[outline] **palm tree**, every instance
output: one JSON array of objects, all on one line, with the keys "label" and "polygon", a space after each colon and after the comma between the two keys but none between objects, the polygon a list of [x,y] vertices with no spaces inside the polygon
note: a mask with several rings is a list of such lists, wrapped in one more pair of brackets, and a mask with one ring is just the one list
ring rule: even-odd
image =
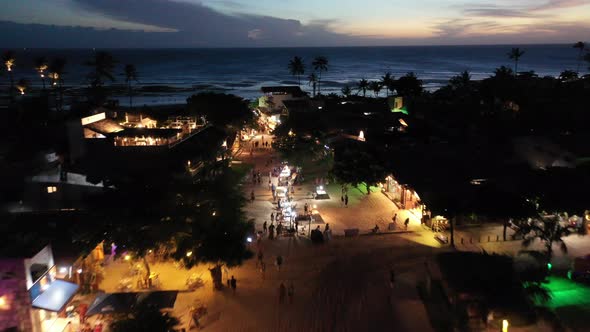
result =
[{"label": "palm tree", "polygon": [[524,50],[520,50],[520,48],[512,48],[510,52],[507,53],[509,59],[513,59],[515,63],[514,70],[514,75],[517,76],[518,74],[517,68],[519,59],[523,56],[525,52]]},{"label": "palm tree", "polygon": [[95,53],[93,58],[84,64],[92,69],[87,75],[87,80],[91,89],[90,90],[93,99],[92,102],[96,105],[100,105],[106,98],[106,92],[104,88],[104,84],[106,80],[111,81],[116,81],[113,72],[116,61],[110,53],[102,51],[99,51]]},{"label": "palm tree", "polygon": [[43,90],[45,90],[45,73],[44,73],[48,68],[48,62],[46,58],[44,57],[39,57],[34,60],[34,67],[39,74],[41,78],[42,82]]},{"label": "palm tree", "polygon": [[138,73],[135,66],[132,64],[126,64],[124,68],[125,82],[127,83],[129,96],[130,106],[131,110],[132,108],[132,91],[131,82],[133,81],[138,82]]},{"label": "palm tree", "polygon": [[574,71],[570,70],[566,70],[562,72],[561,72],[558,78],[559,80],[563,82],[570,81],[578,79],[578,73]]},{"label": "palm tree", "polygon": [[370,88],[373,92],[376,98],[378,97],[382,87],[379,81],[371,81],[370,84]]},{"label": "palm tree", "polygon": [[579,41],[573,45],[573,48],[579,49],[578,61],[577,66],[577,71],[576,71],[579,75],[580,69],[580,65],[583,58],[583,53],[586,48],[585,42]]},{"label": "palm tree", "polygon": [[48,75],[51,80],[51,84],[54,88],[56,101],[56,109],[60,110],[63,103],[63,82],[64,70],[66,62],[65,58],[59,58],[59,57],[52,60],[48,67]]},{"label": "palm tree", "polygon": [[297,77],[298,81],[298,85],[301,86],[301,75],[303,75],[305,71],[305,66],[302,58],[298,56],[294,56],[292,60],[289,61],[288,68],[291,74],[292,75]]},{"label": "palm tree", "polygon": [[395,89],[394,85],[395,81],[394,75],[393,77],[390,72],[386,72],[381,78],[381,85],[386,88],[386,93],[387,97],[389,96],[389,92],[394,90]]},{"label": "palm tree", "polygon": [[563,238],[573,234],[584,234],[587,226],[582,222],[580,226],[576,225],[571,225],[569,222],[561,223],[558,216],[546,216],[542,215],[537,218],[529,218],[529,220],[518,225],[519,229],[515,232],[514,236],[522,236],[523,239],[522,244],[524,247],[528,247],[538,239],[544,244],[547,263],[550,263],[553,255],[553,247],[556,243],[564,253],[567,253],[567,246],[564,241]]},{"label": "palm tree", "polygon": [[370,87],[370,82],[363,78],[358,82],[357,87],[359,92],[362,91],[363,95],[363,97],[366,97],[366,92]]},{"label": "palm tree", "polygon": [[312,86],[313,92],[312,96],[315,97],[316,95],[316,87],[318,82],[318,78],[314,71],[309,75],[308,80],[309,78],[309,85],[311,85]]},{"label": "palm tree", "polygon": [[12,71],[12,67],[14,66],[16,60],[15,59],[15,53],[12,51],[8,50],[3,53],[2,60],[6,68],[9,75],[10,85],[10,97],[12,101],[14,98],[13,92],[14,88],[14,83]]},{"label": "palm tree", "polygon": [[452,77],[449,81],[450,86],[455,90],[462,89],[469,87],[471,84],[471,77],[470,72],[466,70],[464,71],[458,75]]},{"label": "palm tree", "polygon": [[348,97],[352,94],[352,90],[349,85],[345,85],[341,90],[342,94],[346,97]]},{"label": "palm tree", "polygon": [[313,60],[312,65],[314,69],[315,70],[319,72],[319,74],[317,82],[318,90],[318,94],[321,94],[321,80],[322,72],[324,71],[328,71],[328,67],[329,65],[327,57],[323,56],[318,56]]}]

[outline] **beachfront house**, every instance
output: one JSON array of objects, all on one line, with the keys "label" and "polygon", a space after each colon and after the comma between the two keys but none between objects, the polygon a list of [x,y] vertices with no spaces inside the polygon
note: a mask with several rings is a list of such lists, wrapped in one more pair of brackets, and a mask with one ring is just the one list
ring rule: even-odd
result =
[{"label": "beachfront house", "polygon": [[0,260],[0,331],[29,331],[34,332],[57,331],[75,331],[72,327],[74,322],[65,313],[67,304],[75,294],[78,289],[78,285],[61,279],[59,277],[72,271],[64,271],[60,274],[55,264],[52,249],[50,245],[42,247],[28,245],[21,248],[2,253]]},{"label": "beachfront house", "polygon": [[261,91],[264,95],[261,97],[259,99],[258,107],[266,110],[269,112],[280,111],[285,108],[284,101],[300,100],[304,100],[309,98],[307,94],[301,90],[300,86],[272,86],[268,87],[262,87]]}]

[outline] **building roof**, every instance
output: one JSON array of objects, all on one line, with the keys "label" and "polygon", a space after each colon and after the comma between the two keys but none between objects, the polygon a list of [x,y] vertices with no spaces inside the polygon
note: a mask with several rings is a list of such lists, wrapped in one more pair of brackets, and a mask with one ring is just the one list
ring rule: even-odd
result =
[{"label": "building roof", "polygon": [[114,133],[110,136],[127,137],[147,136],[156,137],[167,138],[176,136],[177,134],[183,132],[178,129],[167,129],[145,128],[125,128],[124,130]]},{"label": "building roof", "polygon": [[77,284],[60,280],[54,280],[47,289],[38,295],[32,302],[33,307],[50,311],[57,312],[61,311],[65,305],[75,294],[79,287]]},{"label": "building roof", "polygon": [[96,132],[101,134],[106,135],[117,132],[123,131],[125,128],[114,121],[110,119],[106,119],[91,123],[89,123],[83,127],[88,128]]},{"label": "building roof", "polygon": [[301,89],[299,86],[268,86],[266,87],[261,87],[261,91],[264,93],[279,93],[290,94],[296,97],[305,95],[305,94]]}]

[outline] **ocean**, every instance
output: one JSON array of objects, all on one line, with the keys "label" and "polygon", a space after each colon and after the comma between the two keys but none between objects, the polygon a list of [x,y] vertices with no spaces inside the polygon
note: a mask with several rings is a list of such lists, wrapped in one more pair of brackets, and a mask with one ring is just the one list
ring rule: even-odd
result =
[{"label": "ocean", "polygon": [[[495,68],[503,65],[514,67],[507,54],[513,46],[526,50],[518,65],[518,71],[534,71],[541,76],[549,75],[556,76],[565,69],[576,70],[578,52],[570,45],[495,45],[490,46],[420,46],[364,47],[298,48],[203,49],[108,49],[118,62],[115,72],[116,80],[113,84],[124,84],[123,65],[130,63],[135,65],[139,73],[139,86],[167,86],[185,88],[181,91],[167,92],[153,92],[134,97],[134,105],[183,103],[192,93],[209,90],[236,94],[249,99],[259,96],[260,86],[297,84],[296,78],[290,75],[286,65],[293,56],[303,57],[307,70],[301,81],[303,90],[311,91],[307,78],[312,69],[311,62],[315,56],[322,55],[329,59],[329,71],[322,73],[322,93],[339,92],[344,85],[354,86],[361,79],[376,80],[389,70],[396,78],[413,71],[424,83],[425,89],[434,90],[445,84],[449,78],[465,70],[469,70],[474,80],[482,79],[491,75]],[[51,58],[58,56],[66,58],[66,72],[64,82],[66,86],[81,86],[85,84],[85,76],[89,69],[83,63],[92,57],[93,49],[21,49],[16,51],[17,57],[14,72],[15,80],[27,77],[36,87],[42,84],[33,67],[33,58],[40,56]],[[127,104],[127,98],[120,96],[122,105]],[[6,84],[6,75],[0,78],[2,85]]]}]

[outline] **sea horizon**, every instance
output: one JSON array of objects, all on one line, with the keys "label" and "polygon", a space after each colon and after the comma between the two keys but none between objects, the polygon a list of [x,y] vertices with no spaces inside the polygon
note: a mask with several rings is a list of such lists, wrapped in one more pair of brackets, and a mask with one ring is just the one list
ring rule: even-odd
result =
[{"label": "sea horizon", "polygon": [[[359,46],[319,47],[177,48],[33,48],[15,49],[17,56],[14,72],[15,79],[26,78],[37,88],[42,84],[33,67],[33,59],[39,56],[45,56],[50,59],[56,57],[64,57],[66,61],[64,84],[69,87],[80,87],[86,85],[85,76],[89,69],[83,64],[97,50],[109,51],[119,62],[114,72],[116,79],[114,85],[124,84],[122,70],[123,64],[134,63],[139,73],[138,86],[163,86],[178,88],[183,91],[155,91],[135,97],[137,105],[184,103],[191,94],[203,91],[232,93],[248,99],[260,96],[260,87],[271,85],[298,85],[298,79],[289,74],[287,65],[292,56],[301,56],[307,65],[305,74],[301,78],[301,86],[306,91],[311,92],[307,77],[311,71],[310,64],[315,56],[322,55],[330,59],[328,72],[322,72],[321,93],[339,93],[346,84],[355,90],[355,85],[360,79],[377,80],[386,72],[390,72],[397,78],[412,71],[423,81],[425,89],[433,91],[446,84],[451,77],[465,70],[470,71],[473,80],[480,80],[490,76],[497,67],[504,66],[513,67],[514,63],[506,55],[513,46],[526,50],[519,62],[519,72],[534,71],[540,76],[558,76],[564,69],[575,70],[577,65],[577,52],[570,44],[543,44],[495,45],[480,45]],[[126,96],[116,96],[124,105]],[[2,85],[8,84],[5,79],[0,79]]]}]

